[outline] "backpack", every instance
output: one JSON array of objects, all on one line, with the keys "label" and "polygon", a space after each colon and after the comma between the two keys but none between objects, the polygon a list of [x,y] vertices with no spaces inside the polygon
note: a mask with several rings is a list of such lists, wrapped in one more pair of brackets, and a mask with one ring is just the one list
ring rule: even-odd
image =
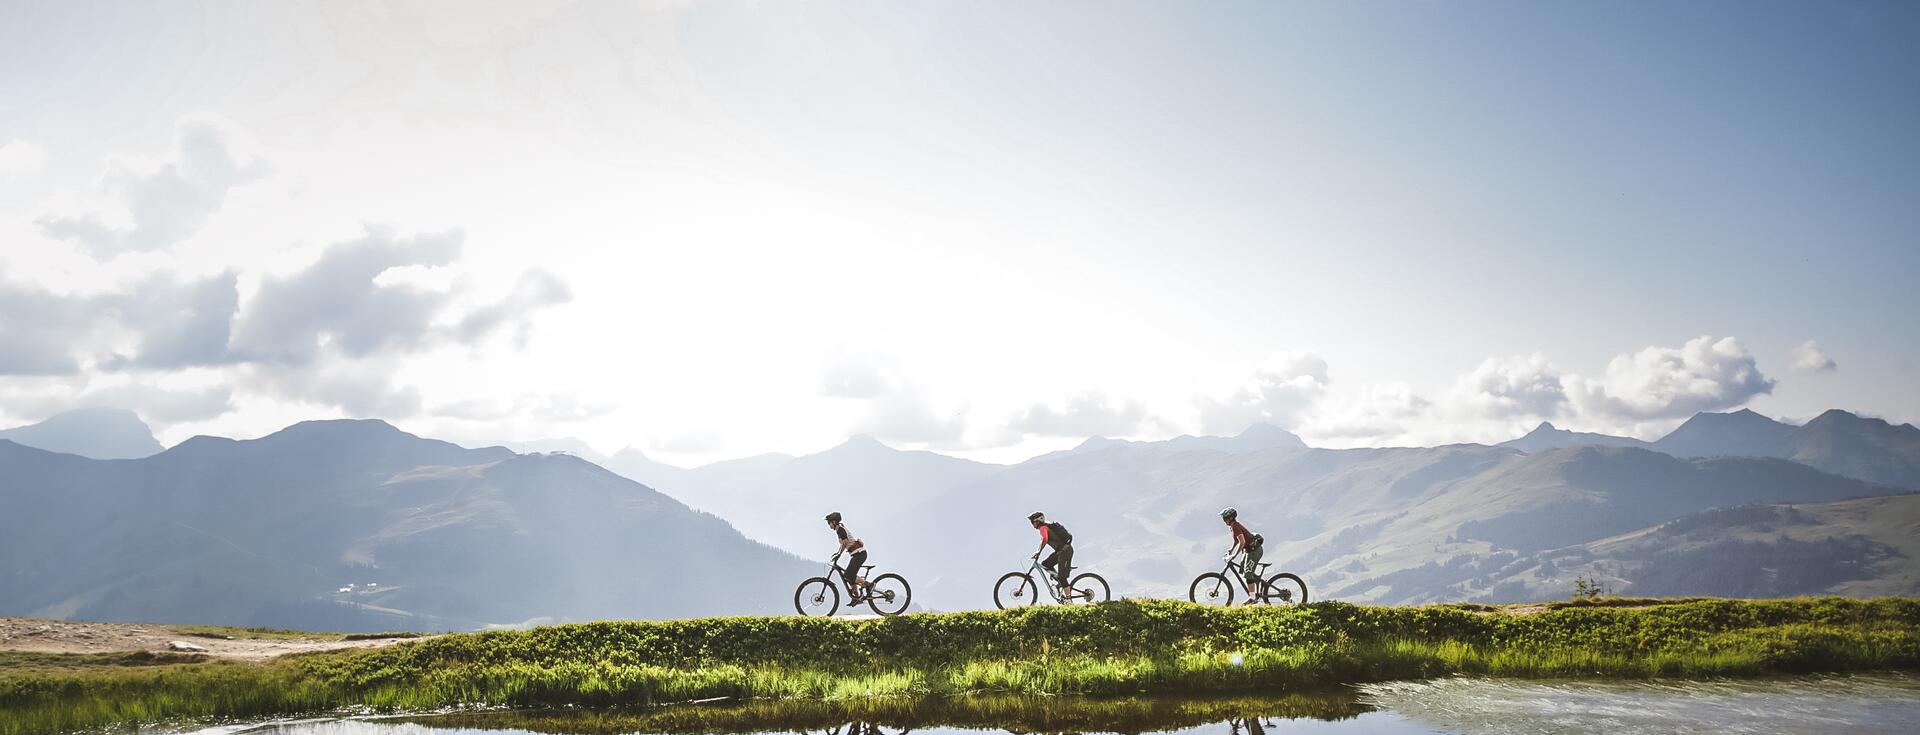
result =
[{"label": "backpack", "polygon": [[1049,529],[1049,540],[1056,538],[1061,539],[1061,546],[1070,545],[1073,541],[1073,535],[1061,524],[1057,522],[1049,522],[1047,525]]}]

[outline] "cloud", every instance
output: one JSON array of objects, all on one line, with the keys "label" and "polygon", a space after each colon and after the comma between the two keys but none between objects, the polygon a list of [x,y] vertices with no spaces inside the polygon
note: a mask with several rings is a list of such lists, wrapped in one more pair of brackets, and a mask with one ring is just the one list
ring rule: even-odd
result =
[{"label": "cloud", "polygon": [[200,280],[183,282],[164,275],[149,278],[126,292],[105,297],[103,301],[120,322],[138,334],[137,352],[133,358],[112,360],[103,365],[109,369],[134,368],[165,369],[215,365],[231,362],[228,345],[232,323],[238,307],[237,273],[228,272]]},{"label": "cloud", "polygon": [[961,447],[968,426],[967,408],[963,405],[951,410],[942,410],[935,407],[931,400],[917,391],[903,391],[868,400],[868,413],[856,424],[855,432],[868,434],[886,443],[924,444],[940,447]]},{"label": "cloud", "polygon": [[1635,353],[1617,356],[1609,362],[1604,377],[1594,380],[1574,378],[1568,381],[1573,405],[1579,412],[1590,416],[1640,421],[1682,418],[1703,411],[1713,411],[1736,407],[1772,390],[1776,382],[1760,372],[1753,357],[1737,339],[1702,336],[1690,340],[1678,348],[1649,347]]},{"label": "cloud", "polygon": [[1793,351],[1793,368],[1799,371],[1810,373],[1823,373],[1832,372],[1837,369],[1837,363],[1829,356],[1820,350],[1815,341],[1809,340],[1795,347]]},{"label": "cloud", "polygon": [[1135,435],[1146,425],[1149,415],[1146,406],[1137,400],[1113,401],[1100,391],[1092,390],[1069,396],[1059,408],[1045,403],[1036,403],[1010,417],[1004,426],[1009,442],[1029,436],[1066,437],[1113,436],[1123,437]]},{"label": "cloud", "polygon": [[224,203],[229,190],[259,178],[267,171],[263,162],[245,160],[236,152],[233,132],[219,123],[202,119],[186,119],[176,127],[173,152],[154,167],[144,170],[127,163],[112,164],[100,184],[110,209],[71,215],[48,214],[37,221],[44,235],[72,243],[94,259],[105,261],[127,252],[156,250],[169,247],[197,234]]},{"label": "cloud", "polygon": [[89,381],[83,378],[41,379],[17,380],[0,387],[0,405],[11,415],[45,416],[77,408],[118,408],[131,410],[152,423],[170,423],[208,420],[233,411],[232,389],[224,384],[182,388],[168,388],[151,381]]},{"label": "cloud", "polygon": [[1489,358],[1457,381],[1451,398],[1455,408],[1471,416],[1489,418],[1550,417],[1558,413],[1569,401],[1560,371],[1541,354],[1536,354],[1511,357],[1505,359]]},{"label": "cloud", "polygon": [[234,411],[231,387],[218,385],[187,389],[168,389],[144,383],[128,383],[109,387],[87,393],[77,401],[76,405],[132,409],[149,421],[165,424],[208,420]]},{"label": "cloud", "polygon": [[820,384],[821,395],[835,398],[866,399],[877,398],[900,390],[903,381],[896,365],[891,361],[876,354],[843,354],[822,372]]},{"label": "cloud", "polygon": [[0,276],[0,375],[69,375],[80,371],[81,363],[77,355],[79,347],[94,327],[93,308],[86,299],[56,294],[33,284],[13,282]]},{"label": "cloud", "polygon": [[870,435],[887,443],[920,444],[949,448],[962,447],[968,427],[967,407],[963,405],[949,410],[938,408],[922,388],[906,378],[897,363],[889,357],[870,353],[847,352],[839,355],[822,373],[819,391],[822,395],[860,402],[864,410],[851,427],[853,432]]},{"label": "cloud", "polygon": [[1355,442],[1373,444],[1407,436],[1425,420],[1430,419],[1431,401],[1418,395],[1406,383],[1387,383],[1367,386],[1331,397],[1302,428],[1302,433],[1311,437],[1345,443]]},{"label": "cloud", "polygon": [[1202,396],[1194,400],[1200,411],[1202,432],[1209,434],[1234,436],[1255,423],[1267,422],[1289,429],[1298,427],[1308,410],[1326,394],[1328,379],[1326,361],[1313,352],[1297,351],[1277,355],[1256,372],[1242,385],[1223,398]]},{"label": "cloud", "polygon": [[385,350],[406,351],[423,348],[432,336],[432,321],[451,301],[449,293],[426,290],[407,283],[380,283],[375,280],[389,270],[410,266],[439,267],[453,263],[460,253],[463,236],[459,230],[401,238],[382,228],[370,228],[362,239],[332,245],[314,264],[290,276],[265,278],[244,311],[233,337],[234,351],[247,360],[302,366],[312,364],[327,350],[358,359]]},{"label": "cloud", "polygon": [[15,139],[0,145],[0,181],[20,181],[38,175],[43,168],[46,160],[46,152],[41,146],[24,140]]},{"label": "cloud", "polygon": [[418,387],[397,384],[392,377],[399,365],[392,357],[361,360],[337,359],[320,364],[248,366],[244,382],[250,390],[290,401],[337,408],[353,418],[403,419],[421,415],[424,401]]},{"label": "cloud", "polygon": [[530,322],[524,317],[542,308],[568,303],[572,298],[572,291],[559,277],[543,269],[535,269],[523,274],[511,292],[501,299],[473,311],[461,320],[458,329],[460,340],[472,344],[509,324],[516,324],[514,341],[517,346],[524,347],[529,335]]}]

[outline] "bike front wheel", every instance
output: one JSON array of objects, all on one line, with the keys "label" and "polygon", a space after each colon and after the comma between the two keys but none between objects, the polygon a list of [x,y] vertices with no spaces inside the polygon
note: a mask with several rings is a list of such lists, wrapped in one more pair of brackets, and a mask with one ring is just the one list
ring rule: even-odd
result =
[{"label": "bike front wheel", "polygon": [[1281,573],[1267,579],[1263,600],[1268,605],[1294,605],[1308,603],[1308,590],[1304,581],[1297,575],[1290,573]]},{"label": "bike front wheel", "polygon": [[996,583],[994,589],[994,600],[997,608],[1002,609],[1037,604],[1039,589],[1030,575],[1020,572],[1011,572],[1002,576]]},{"label": "bike front wheel", "polygon": [[893,616],[904,612],[910,604],[911,596],[911,588],[905,579],[898,574],[888,573],[880,576],[871,581],[866,593],[868,606],[876,613],[885,616]]},{"label": "bike front wheel", "polygon": [[1093,573],[1084,573],[1074,577],[1072,582],[1069,586],[1074,593],[1073,598],[1069,599],[1069,603],[1080,600],[1092,603],[1105,602],[1111,599],[1110,589],[1106,581],[1098,575]]},{"label": "bike front wheel", "polygon": [[1189,598],[1191,602],[1211,606],[1229,606],[1233,603],[1235,592],[1232,582],[1221,573],[1209,572],[1198,576],[1190,585]]},{"label": "bike front wheel", "polygon": [[802,582],[795,591],[794,601],[797,612],[804,616],[831,616],[836,612],[840,603],[840,592],[826,577],[813,577]]}]

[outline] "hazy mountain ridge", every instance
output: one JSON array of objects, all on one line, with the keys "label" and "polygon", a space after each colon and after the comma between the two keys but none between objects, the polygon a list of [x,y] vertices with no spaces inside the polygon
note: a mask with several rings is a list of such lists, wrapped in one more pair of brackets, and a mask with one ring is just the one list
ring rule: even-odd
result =
[{"label": "hazy mountain ridge", "polygon": [[[0,501],[13,511],[0,520],[0,612],[39,616],[264,625],[321,625],[326,628],[467,627],[540,618],[662,617],[783,610],[785,594],[742,595],[743,589],[786,590],[810,569],[789,555],[748,540],[720,520],[576,457],[517,454],[502,448],[468,449],[407,434],[378,421],[306,422],[250,442],[200,436],[146,460],[103,462],[0,443]],[[378,581],[380,592],[353,594],[354,608],[336,604],[339,585]]]},{"label": "hazy mountain ridge", "polygon": [[1569,587],[1576,576],[1594,580],[1620,594],[1640,596],[1709,595],[1743,597],[1780,597],[1815,594],[1838,594],[1861,597],[1912,594],[1920,585],[1920,493],[1797,505],[1762,504],[1716,508],[1610,538],[1537,553],[1515,563],[1491,584],[1494,599],[1536,599]]},{"label": "hazy mountain ridge", "polygon": [[9,440],[28,447],[97,459],[132,459],[150,456],[162,451],[163,447],[154,437],[149,427],[132,411],[107,408],[82,408],[64,412],[37,423],[0,431],[0,440]]},{"label": "hazy mountain ridge", "polygon": [[685,469],[653,461],[635,450],[626,450],[609,460],[608,468],[632,478],[657,478],[657,488],[690,506],[726,518],[749,537],[809,558],[822,557],[833,547],[833,538],[820,519],[829,511],[843,512],[851,529],[873,542],[872,532],[885,536],[880,519],[896,514],[937,493],[997,472],[1001,467],[924,451],[906,451],[890,448],[868,436],[856,436],[831,449],[808,455],[765,454]]},{"label": "hazy mountain ridge", "polygon": [[1218,554],[1229,545],[1216,511],[1229,504],[1268,541],[1268,562],[1306,575],[1320,597],[1391,603],[1500,598],[1498,571],[1544,550],[1594,541],[1710,509],[1759,502],[1819,502],[1900,492],[1894,488],[1834,476],[1788,461],[1769,458],[1682,459],[1642,449],[1585,447],[1534,453],[1478,445],[1346,450],[1278,449],[1236,455],[1170,451],[1148,446],[1121,446],[1028,462],[930,500],[905,517],[899,534],[917,542],[876,559],[901,559],[933,608],[978,605],[997,573],[1023,566],[1038,539],[1024,521],[1025,513],[1040,509],[1075,531],[1078,563],[1104,573],[1118,593],[1181,597],[1194,574],[1219,568]]},{"label": "hazy mountain ridge", "polygon": [[1601,434],[1563,431],[1545,422],[1525,436],[1497,445],[1531,452],[1578,446],[1636,446],[1684,458],[1721,456],[1768,457],[1787,459],[1843,476],[1920,491],[1920,429],[1910,424],[1899,425],[1837,409],[1830,410],[1800,426],[1783,423],[1746,409],[1727,413],[1699,413],[1656,442]]}]

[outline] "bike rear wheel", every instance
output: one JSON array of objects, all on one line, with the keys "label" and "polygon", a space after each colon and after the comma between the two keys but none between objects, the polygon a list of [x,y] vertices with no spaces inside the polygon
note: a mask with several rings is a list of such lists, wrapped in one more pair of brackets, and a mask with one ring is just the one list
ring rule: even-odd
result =
[{"label": "bike rear wheel", "polygon": [[1275,605],[1291,605],[1306,604],[1308,600],[1308,590],[1304,581],[1297,575],[1290,573],[1280,573],[1267,579],[1263,599],[1266,604]]},{"label": "bike rear wheel", "polygon": [[1104,579],[1095,573],[1084,573],[1074,577],[1072,582],[1069,586],[1075,595],[1066,602],[1071,603],[1080,599],[1090,603],[1106,602],[1111,599],[1110,587]]},{"label": "bike rear wheel", "polygon": [[1002,576],[996,583],[994,589],[994,602],[999,609],[1037,604],[1039,589],[1030,575],[1020,572],[1011,572]]},{"label": "bike rear wheel", "polygon": [[885,616],[893,616],[904,612],[910,604],[911,596],[911,588],[905,579],[898,574],[888,573],[873,579],[866,591],[868,605],[875,613]]},{"label": "bike rear wheel", "polygon": [[830,616],[837,612],[840,602],[840,591],[826,577],[813,577],[802,582],[795,591],[794,601],[797,612],[804,616]]},{"label": "bike rear wheel", "polygon": [[1197,576],[1190,586],[1189,597],[1191,602],[1212,606],[1231,606],[1234,600],[1235,592],[1233,583],[1221,573],[1211,572]]}]

